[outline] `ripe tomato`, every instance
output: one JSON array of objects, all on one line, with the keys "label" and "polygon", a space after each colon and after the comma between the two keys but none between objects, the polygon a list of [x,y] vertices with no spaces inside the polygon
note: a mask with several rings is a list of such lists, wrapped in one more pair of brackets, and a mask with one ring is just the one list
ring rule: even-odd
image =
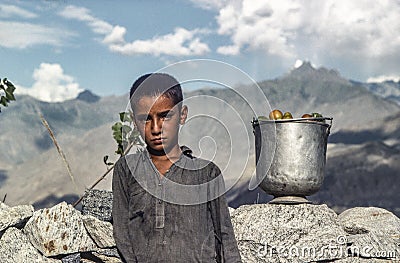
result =
[{"label": "ripe tomato", "polygon": [[282,119],[283,115],[281,111],[277,109],[276,109],[272,111],[271,111],[269,115],[269,117],[271,120],[275,120]]}]

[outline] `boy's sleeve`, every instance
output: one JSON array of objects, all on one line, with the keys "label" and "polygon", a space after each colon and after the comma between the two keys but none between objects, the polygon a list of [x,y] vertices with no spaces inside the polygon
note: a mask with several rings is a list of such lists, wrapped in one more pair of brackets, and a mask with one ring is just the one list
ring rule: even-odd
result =
[{"label": "boy's sleeve", "polygon": [[[213,207],[219,208],[220,212],[220,216],[221,232],[222,246],[224,258],[223,262],[236,263],[242,262],[240,254],[238,248],[236,239],[234,233],[228,206],[226,199],[225,194],[222,194],[221,196],[213,200],[212,202],[219,202],[215,205]],[[212,177],[214,178],[216,177],[220,178],[219,183],[214,184],[216,191],[225,193],[225,186],[223,178],[220,169],[216,166],[215,166]]]},{"label": "boy's sleeve", "polygon": [[123,164],[125,163],[125,158],[121,157],[117,162],[114,168],[113,175],[112,185],[113,197],[113,207],[112,211],[113,223],[113,232],[115,241],[118,249],[122,257],[124,262],[137,262],[131,243],[129,235],[128,226],[129,218],[128,193],[127,189],[129,170],[126,170]]}]

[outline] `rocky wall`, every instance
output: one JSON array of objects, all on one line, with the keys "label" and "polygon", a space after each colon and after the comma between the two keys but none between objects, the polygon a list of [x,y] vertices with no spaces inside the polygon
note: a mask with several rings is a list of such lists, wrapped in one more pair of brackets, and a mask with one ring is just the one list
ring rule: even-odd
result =
[{"label": "rocky wall", "polygon": [[[400,262],[400,219],[385,209],[374,207],[358,207],[349,209],[338,215],[331,209],[325,205],[301,204],[297,205],[255,204],[242,206],[236,209],[230,209],[233,226],[243,262],[384,262]],[[55,206],[34,211],[33,207],[29,205],[10,207],[0,202],[0,262],[8,263],[23,262],[121,262],[115,244],[112,234],[111,212],[112,194],[109,192],[94,190],[84,199],[81,212],[64,202],[60,203]]]}]

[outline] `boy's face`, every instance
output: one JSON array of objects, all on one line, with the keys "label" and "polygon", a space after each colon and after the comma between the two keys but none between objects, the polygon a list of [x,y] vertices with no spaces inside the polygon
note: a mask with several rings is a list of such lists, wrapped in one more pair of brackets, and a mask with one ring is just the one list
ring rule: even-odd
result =
[{"label": "boy's face", "polygon": [[179,124],[184,124],[187,117],[187,106],[182,106],[180,110],[178,106],[174,104],[172,99],[166,96],[160,95],[162,96],[145,96],[139,99],[136,105],[134,105],[134,118],[136,126],[144,139],[148,147],[155,151],[167,153],[172,149],[178,145]]}]

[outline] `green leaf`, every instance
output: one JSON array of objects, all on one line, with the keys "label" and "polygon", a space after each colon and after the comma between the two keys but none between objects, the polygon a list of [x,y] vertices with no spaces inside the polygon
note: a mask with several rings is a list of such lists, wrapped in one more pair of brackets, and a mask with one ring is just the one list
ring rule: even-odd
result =
[{"label": "green leaf", "polygon": [[118,122],[116,123],[112,126],[113,134],[113,138],[116,140],[118,144],[122,142],[122,123]]},{"label": "green leaf", "polygon": [[140,135],[138,131],[134,129],[130,134],[128,138],[129,141],[134,141],[134,140],[139,138]]},{"label": "green leaf", "polygon": [[127,112],[121,112],[119,113],[120,119],[120,121],[123,122],[132,122],[132,120],[129,113]]},{"label": "green leaf", "polygon": [[314,117],[324,117],[319,113],[314,113],[316,112],[310,114]]},{"label": "green leaf", "polygon": [[121,128],[122,130],[122,134],[123,132],[124,137],[129,133],[133,130],[132,129],[131,127],[127,125],[123,125]]},{"label": "green leaf", "polygon": [[10,90],[8,91],[12,93],[14,92],[16,88],[15,87],[10,81],[7,80],[4,82],[7,87],[7,90]]},{"label": "green leaf", "polygon": [[122,134],[119,132],[114,132],[113,135],[114,138],[118,144],[121,143],[122,143]]},{"label": "green leaf", "polygon": [[8,101],[6,97],[2,96],[1,95],[0,104],[6,107],[8,106],[7,103],[8,105]]},{"label": "green leaf", "polygon": [[115,131],[120,131],[123,124],[120,122],[115,123],[112,127],[112,129],[115,133]]},{"label": "green leaf", "polygon": [[8,90],[8,89],[5,91],[6,97],[9,101],[15,101],[15,98],[12,92],[10,93]]}]

